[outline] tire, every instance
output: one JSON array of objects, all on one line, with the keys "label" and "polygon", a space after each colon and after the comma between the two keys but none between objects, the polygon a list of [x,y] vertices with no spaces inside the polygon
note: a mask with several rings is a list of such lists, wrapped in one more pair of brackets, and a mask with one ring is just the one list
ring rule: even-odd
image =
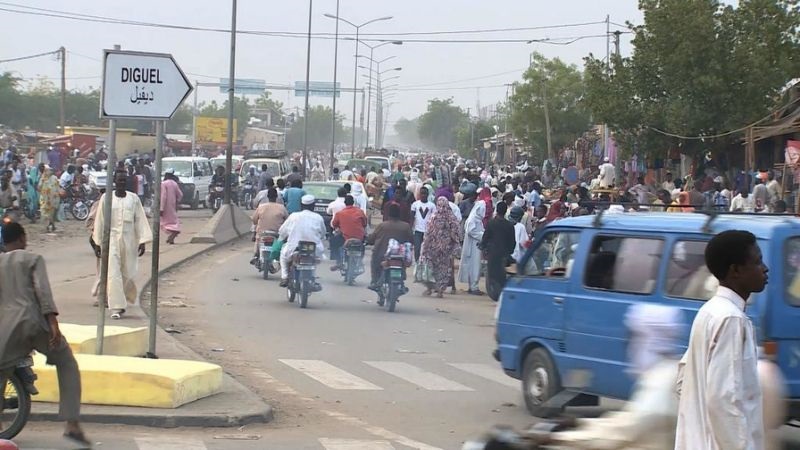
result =
[{"label": "tire", "polygon": [[398,285],[395,283],[390,283],[388,288],[388,292],[386,301],[388,310],[390,312],[394,312],[396,308],[396,305],[399,294]]},{"label": "tire", "polygon": [[17,375],[13,374],[8,380],[5,386],[0,387],[5,398],[8,385],[12,386],[16,394],[17,403],[16,414],[12,422],[4,420],[0,426],[0,439],[12,439],[22,431],[26,424],[30,416],[31,406],[31,397],[29,393],[24,390],[24,385]]},{"label": "tire", "polygon": [[262,276],[263,280],[267,280],[269,276],[269,271],[268,269],[271,264],[270,260],[265,262],[262,262],[260,268],[262,272]]},{"label": "tire", "polygon": [[246,210],[250,210],[252,205],[252,194],[248,193],[249,194],[245,194],[244,199],[244,206]]},{"label": "tire", "polygon": [[542,418],[551,417],[560,411],[555,408],[549,408],[542,406],[562,389],[558,372],[549,353],[545,348],[540,347],[534,349],[527,354],[523,364],[522,383],[523,394],[527,408],[531,415]]},{"label": "tire", "polygon": [[309,281],[306,280],[301,283],[300,300],[300,308],[307,308],[308,298],[310,294],[310,290]]},{"label": "tire", "polygon": [[192,200],[190,204],[190,208],[193,210],[197,210],[199,206],[200,200],[199,196],[199,192],[195,192]]},{"label": "tire", "polygon": [[352,260],[349,260],[348,263],[345,279],[346,283],[351,286],[354,285],[355,280],[355,276],[353,274],[354,268],[353,270]]},{"label": "tire", "polygon": [[81,221],[85,221],[89,215],[89,206],[87,203],[80,201],[70,204],[70,212],[74,219]]},{"label": "tire", "polygon": [[296,297],[296,293],[293,289],[292,286],[294,282],[290,274],[289,285],[286,289],[287,289],[287,298],[290,303],[294,302]]}]

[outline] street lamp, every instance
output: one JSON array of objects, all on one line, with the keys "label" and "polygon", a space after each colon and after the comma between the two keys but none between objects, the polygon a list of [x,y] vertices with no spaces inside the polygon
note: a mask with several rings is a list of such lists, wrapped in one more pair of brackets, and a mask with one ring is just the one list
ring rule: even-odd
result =
[{"label": "street lamp", "polygon": [[[382,21],[391,20],[393,16],[385,16],[367,21],[360,24],[356,24],[337,15],[329,14],[325,13],[325,17],[346,23],[354,27],[356,31],[356,35],[355,39],[356,43],[356,54],[358,54],[359,48],[359,34],[362,27],[375,22]],[[352,140],[351,157],[354,157],[355,147],[355,132],[356,118],[357,96],[356,90],[357,88],[357,69],[358,59],[354,57],[354,65],[356,66],[354,69],[354,86],[353,107],[352,130]]]}]

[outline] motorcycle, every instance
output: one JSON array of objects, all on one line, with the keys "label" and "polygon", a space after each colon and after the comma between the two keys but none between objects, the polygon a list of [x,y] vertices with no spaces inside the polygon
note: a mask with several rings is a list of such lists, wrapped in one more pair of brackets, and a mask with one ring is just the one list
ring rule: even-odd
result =
[{"label": "motorcycle", "polygon": [[252,201],[256,194],[254,185],[250,183],[244,183],[241,193],[240,204],[246,209],[252,209]]},{"label": "motorcycle", "polygon": [[[487,449],[506,450],[545,450],[553,448],[551,436],[555,433],[572,429],[576,427],[576,422],[574,418],[566,417],[558,420],[549,420],[538,423],[526,431],[519,432],[507,427],[494,426],[485,436],[478,439],[468,441],[464,443],[461,450],[483,450]],[[564,446],[556,446],[561,450]]]},{"label": "motorcycle", "polygon": [[256,267],[262,274],[264,280],[268,279],[269,273],[275,273],[275,269],[273,266],[273,257],[272,259],[273,246],[277,241],[279,236],[277,232],[269,231],[265,231],[260,234],[259,257],[256,261]]},{"label": "motorcycle", "polygon": [[0,412],[0,439],[12,439],[22,431],[30,417],[32,400],[31,396],[39,394],[33,383],[38,378],[31,368],[33,364],[32,357],[26,357],[12,368],[0,373]]},{"label": "motorcycle", "polygon": [[402,255],[388,255],[384,261],[383,279],[378,291],[379,298],[378,305],[382,307],[386,305],[389,312],[394,312],[400,296],[408,292],[408,288],[404,284],[406,277],[406,258]]},{"label": "motorcycle", "polygon": [[363,261],[365,250],[365,245],[363,241],[356,239],[348,239],[342,247],[340,264],[339,265],[341,274],[348,285],[354,285],[356,277],[365,271]]},{"label": "motorcycle", "polygon": [[313,292],[322,290],[316,282],[315,272],[317,260],[316,257],[316,243],[308,241],[300,241],[290,260],[288,284],[287,287],[287,296],[289,302],[294,302],[298,293],[300,297],[300,308],[306,308],[309,296]]},{"label": "motorcycle", "polygon": [[222,204],[224,195],[224,183],[218,182],[210,185],[209,190],[209,195],[208,204],[212,206],[212,210],[215,214],[219,210]]}]

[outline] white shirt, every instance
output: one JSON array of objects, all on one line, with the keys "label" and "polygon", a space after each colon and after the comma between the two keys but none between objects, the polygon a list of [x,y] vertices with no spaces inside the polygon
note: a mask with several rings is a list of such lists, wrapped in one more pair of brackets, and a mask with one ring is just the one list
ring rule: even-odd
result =
[{"label": "white shirt", "polygon": [[338,212],[345,208],[344,197],[338,197],[329,204],[326,210],[327,214],[332,217]]},{"label": "white shirt", "polygon": [[675,186],[674,182],[670,181],[664,181],[662,184],[662,189],[666,190],[666,191],[671,193],[674,189],[675,191]]},{"label": "white shirt", "polygon": [[523,246],[528,240],[528,234],[525,225],[521,223],[516,223],[514,227],[516,243],[515,249],[512,256],[515,261],[519,262],[526,250]]},{"label": "white shirt", "polygon": [[436,207],[434,203],[428,202],[423,203],[422,201],[418,200],[411,204],[411,213],[414,218],[414,231],[425,233],[427,226],[427,221],[435,211]]},{"label": "white shirt", "polygon": [[456,204],[452,202],[448,202],[450,207],[458,221],[460,222],[462,219],[462,215],[460,209]]},{"label": "white shirt", "polygon": [[755,202],[753,194],[747,196],[747,198],[743,198],[741,194],[739,194],[733,198],[730,204],[730,211],[733,212],[740,210],[743,212],[751,213],[755,212]]},{"label": "white shirt", "polygon": [[760,450],[764,448],[764,436],[762,398],[757,369],[758,357],[754,327],[744,311],[746,301],[730,289],[720,286],[713,297],[700,308],[692,325],[688,349],[681,360],[678,377],[679,406],[675,450]]},{"label": "white shirt", "polygon": [[316,251],[317,257],[321,257],[324,253],[324,241],[327,231],[322,216],[314,212],[306,210],[303,210],[290,215],[281,227],[279,231],[280,238],[286,241],[281,251],[282,256],[290,255],[296,248],[300,241],[308,241],[316,243]]},{"label": "white shirt", "polygon": [[72,175],[65,171],[66,172],[63,172],[60,178],[60,186],[65,189],[70,185],[72,184],[74,177],[74,175]]},{"label": "white shirt", "polygon": [[351,179],[349,178],[353,176],[353,172],[349,170],[342,170],[344,171],[340,172],[340,180],[344,180],[346,181]]},{"label": "white shirt", "polygon": [[600,172],[600,184],[603,188],[612,186],[614,184],[615,174],[615,168],[613,164],[607,162],[599,166]]}]

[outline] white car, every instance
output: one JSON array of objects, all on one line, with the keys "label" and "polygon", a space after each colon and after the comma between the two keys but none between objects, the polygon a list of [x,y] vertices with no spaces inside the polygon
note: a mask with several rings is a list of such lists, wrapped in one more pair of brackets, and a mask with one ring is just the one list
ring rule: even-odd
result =
[{"label": "white car", "polygon": [[181,203],[189,205],[193,209],[197,209],[200,203],[207,208],[208,191],[213,172],[209,159],[201,157],[167,157],[162,159],[162,176],[169,169],[173,169],[174,173],[180,181],[183,198]]}]

